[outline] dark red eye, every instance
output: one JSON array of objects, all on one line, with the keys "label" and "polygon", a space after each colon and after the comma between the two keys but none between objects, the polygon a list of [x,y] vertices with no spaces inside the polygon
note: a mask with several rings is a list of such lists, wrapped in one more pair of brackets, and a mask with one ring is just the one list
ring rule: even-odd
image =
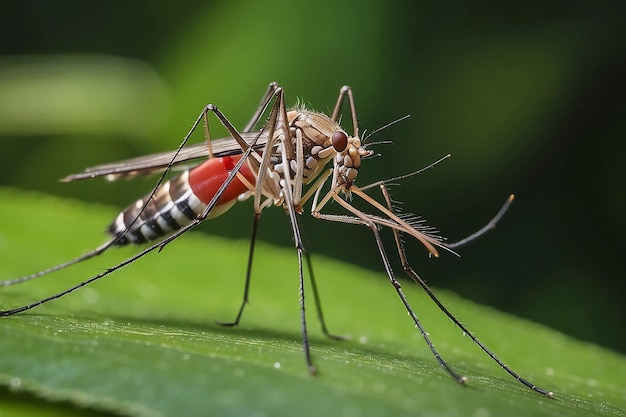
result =
[{"label": "dark red eye", "polygon": [[333,147],[337,152],[341,152],[345,150],[348,144],[348,139],[347,135],[343,132],[339,131],[335,131],[332,135],[331,138],[331,142]]}]

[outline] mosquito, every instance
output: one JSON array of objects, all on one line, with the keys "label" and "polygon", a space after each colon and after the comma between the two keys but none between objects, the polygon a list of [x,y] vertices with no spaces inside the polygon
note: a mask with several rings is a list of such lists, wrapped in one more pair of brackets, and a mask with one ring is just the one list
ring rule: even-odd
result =
[{"label": "mosquito", "polygon": [[[22,283],[63,269],[101,254],[111,247],[147,243],[152,244],[131,257],[108,269],[58,293],[32,303],[0,312],[0,316],[11,316],[60,298],[110,274],[151,252],[161,250],[169,243],[205,220],[220,216],[238,201],[252,198],[254,215],[242,301],[235,319],[221,325],[234,326],[239,323],[248,301],[254,251],[259,221],[263,210],[270,206],[281,206],[289,217],[298,261],[299,295],[302,343],[308,369],[311,374],[318,373],[311,356],[305,311],[305,262],[322,332],[331,338],[342,339],[327,330],[309,256],[305,249],[301,236],[298,215],[304,213],[304,205],[312,199],[310,213],[316,219],[365,226],[372,232],[388,279],[439,364],[460,384],[466,384],[467,378],[453,370],[439,354],[402,290],[401,284],[396,278],[379,233],[380,228],[391,229],[395,239],[397,252],[405,273],[422,288],[444,314],[494,361],[517,381],[539,394],[552,398],[554,393],[531,383],[512,370],[470,332],[441,302],[408,263],[401,235],[408,235],[421,243],[431,256],[438,256],[440,250],[450,251],[473,240],[495,226],[513,200],[512,194],[493,219],[479,231],[456,243],[449,243],[418,217],[401,212],[394,207],[388,191],[388,183],[419,173],[430,166],[410,174],[381,181],[360,188],[355,183],[362,161],[375,154],[360,138],[356,109],[351,87],[343,86],[330,116],[298,106],[289,110],[285,107],[284,89],[275,83],[271,82],[251,120],[240,132],[215,105],[209,104],[202,111],[176,151],[159,153],[85,169],[82,173],[70,175],[62,181],[73,181],[106,176],[109,180],[161,173],[158,181],[150,193],[129,206],[118,215],[108,228],[109,239],[105,243],[82,256],[33,274],[0,282],[0,287]],[[211,140],[208,117],[212,112],[229,133],[229,137]],[[352,136],[340,126],[340,115],[346,99],[352,120]],[[205,142],[192,145],[186,144],[201,123],[204,128]],[[352,202],[356,196],[375,209],[375,214],[367,213],[355,207]],[[332,201],[345,210],[345,214],[330,214],[322,211]],[[381,191],[382,203],[365,192],[377,188]],[[269,112],[267,122],[261,130],[254,130],[261,118]],[[168,181],[168,173],[174,170],[184,171]],[[186,169],[189,164],[197,164],[194,168]],[[198,164],[197,159],[207,159]]]}]

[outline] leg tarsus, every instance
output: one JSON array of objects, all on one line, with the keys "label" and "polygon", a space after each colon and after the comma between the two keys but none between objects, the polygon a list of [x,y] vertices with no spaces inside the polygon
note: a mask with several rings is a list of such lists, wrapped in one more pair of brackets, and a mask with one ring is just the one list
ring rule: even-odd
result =
[{"label": "leg tarsus", "polygon": [[235,320],[231,322],[225,322],[217,321],[218,324],[227,327],[233,327],[239,324],[241,318],[246,305],[249,303],[249,293],[254,252],[260,217],[260,213],[258,214],[255,213],[253,221],[253,225],[251,235],[245,282],[244,288],[243,299],[237,314]]},{"label": "leg tarsus", "polygon": [[327,327],[324,316],[321,304],[321,300],[317,286],[316,281],[313,270],[312,262],[310,253],[308,251],[304,251],[305,258],[307,263],[307,267],[309,271],[309,276],[313,292],[314,299],[316,306],[317,313],[321,328],[325,336],[335,340],[345,340],[349,339],[349,336],[341,335],[336,335],[330,332]]}]

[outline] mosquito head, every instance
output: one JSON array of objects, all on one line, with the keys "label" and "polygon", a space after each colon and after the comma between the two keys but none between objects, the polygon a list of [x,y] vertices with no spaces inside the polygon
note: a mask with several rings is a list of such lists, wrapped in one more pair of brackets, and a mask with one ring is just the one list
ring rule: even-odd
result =
[{"label": "mosquito head", "polygon": [[[348,190],[356,178],[360,167],[362,158],[373,155],[373,151],[366,149],[358,136],[351,136],[342,129],[339,123],[324,114],[302,109],[289,111],[288,116],[293,137],[296,137],[298,129],[302,136],[304,158],[303,183],[307,183],[317,177],[323,170],[327,163],[333,160],[334,168],[334,182],[335,186]],[[292,168],[294,172],[298,166]]]},{"label": "mosquito head", "polygon": [[362,158],[373,155],[373,151],[367,149],[363,146],[359,137],[349,137],[344,131],[335,131],[331,136],[332,147],[335,151],[334,166],[335,185],[342,187],[346,190],[349,190],[357,176],[361,163]]}]

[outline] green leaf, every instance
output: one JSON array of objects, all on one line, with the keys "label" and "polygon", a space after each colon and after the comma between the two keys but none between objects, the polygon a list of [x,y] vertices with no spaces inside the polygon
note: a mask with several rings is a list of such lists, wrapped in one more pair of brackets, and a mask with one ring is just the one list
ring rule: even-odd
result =
[{"label": "green leaf", "polygon": [[[531,381],[555,392],[555,400],[536,395],[511,378],[457,330],[415,286],[406,281],[403,287],[443,357],[469,380],[465,387],[457,385],[438,365],[411,322],[384,274],[357,268],[358,259],[341,262],[314,256],[315,270],[330,331],[352,335],[349,341],[325,339],[318,327],[311,296],[308,292],[308,319],[313,359],[320,373],[315,378],[307,373],[301,343],[295,250],[257,244],[250,303],[238,328],[224,328],[214,321],[233,319],[241,299],[248,243],[190,233],[166,247],[160,254],[153,254],[84,289],[23,314],[0,319],[0,416],[52,415],[100,415],[157,416],[238,415],[325,415],[366,416],[395,415],[556,416],[625,415],[626,360],[613,352],[572,339],[543,327],[472,303],[444,290],[436,293],[507,364]],[[0,280],[9,279],[52,266],[102,243],[101,229],[116,215],[112,209],[0,188]],[[137,248],[123,248],[35,281],[0,289],[0,306],[5,309],[24,304],[63,289],[133,254]],[[340,237],[348,241],[351,226],[336,225]],[[241,220],[223,216],[218,220],[240,225]]]}]

